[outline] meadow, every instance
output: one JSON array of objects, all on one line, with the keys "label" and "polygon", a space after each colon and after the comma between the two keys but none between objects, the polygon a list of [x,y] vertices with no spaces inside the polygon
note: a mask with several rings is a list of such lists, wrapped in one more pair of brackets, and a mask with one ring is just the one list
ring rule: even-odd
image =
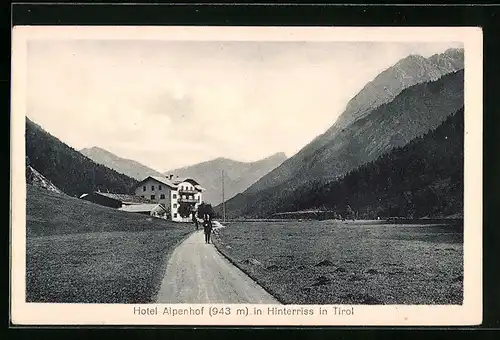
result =
[{"label": "meadow", "polygon": [[328,220],[324,221],[280,222],[241,222],[227,223],[227,227],[216,231],[214,242],[220,252],[282,302],[288,304],[461,304],[463,299],[463,225],[433,224],[385,224],[378,221],[344,221]]},{"label": "meadow", "polygon": [[178,243],[186,237],[193,229],[191,225],[179,224],[138,214],[120,211],[27,185],[26,266],[26,302],[89,303],[153,303],[162,278],[168,256]]}]

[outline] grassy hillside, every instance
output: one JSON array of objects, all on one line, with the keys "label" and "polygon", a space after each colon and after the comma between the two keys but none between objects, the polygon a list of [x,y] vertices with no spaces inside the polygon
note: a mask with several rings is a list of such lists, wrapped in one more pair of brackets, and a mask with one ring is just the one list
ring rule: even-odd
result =
[{"label": "grassy hillside", "polygon": [[32,167],[40,173],[57,187],[67,194],[73,196],[78,196],[84,193],[98,190],[114,192],[130,192],[131,187],[138,182],[136,180],[94,162],[47,132],[26,117],[26,154]]},{"label": "grassy hillside", "polygon": [[27,302],[88,303],[146,303],[153,302],[163,276],[167,256],[174,246],[192,230],[191,225],[179,224],[138,214],[124,212],[48,191],[42,188],[27,185],[27,252],[26,267],[27,289]]},{"label": "grassy hillside", "polygon": [[404,146],[387,153],[375,161],[362,166],[336,181],[326,182],[317,181],[295,190],[282,189],[281,201],[273,206],[266,205],[266,200],[247,203],[246,210],[262,216],[271,215],[275,212],[295,211],[316,208],[334,210],[345,216],[350,209],[360,218],[370,218],[400,216],[409,218],[463,216],[463,145],[464,113],[462,109],[450,117],[436,129]]},{"label": "grassy hillside", "polygon": [[463,70],[446,76],[434,82],[419,84],[404,90],[391,102],[378,107],[370,114],[356,121],[325,142],[322,147],[313,150],[308,146],[257,182],[242,194],[236,196],[227,202],[226,208],[229,213],[235,216],[251,215],[255,213],[274,212],[279,208],[290,203],[286,197],[297,197],[300,191],[315,185],[322,185],[342,177],[351,171],[367,163],[374,161],[382,155],[395,148],[401,147],[418,137],[439,126],[447,117],[463,107]]}]

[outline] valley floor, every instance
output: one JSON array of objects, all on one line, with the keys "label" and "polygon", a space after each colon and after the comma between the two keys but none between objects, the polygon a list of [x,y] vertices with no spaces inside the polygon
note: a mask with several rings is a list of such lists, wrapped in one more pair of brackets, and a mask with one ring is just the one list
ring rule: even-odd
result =
[{"label": "valley floor", "polygon": [[310,221],[234,222],[213,231],[213,243],[229,262],[216,251],[213,245],[202,242],[202,231],[194,233],[192,224],[178,224],[137,214],[123,212],[41,189],[28,186],[27,214],[26,293],[28,302],[80,303],[239,302],[260,303],[276,301],[287,304],[461,304],[463,299],[463,234],[461,225],[429,224],[382,224],[378,221]]},{"label": "valley floor", "polygon": [[404,225],[337,221],[305,221],[301,222],[242,222],[228,223],[226,228],[220,230],[214,240],[218,250],[282,302],[286,304],[461,304],[463,300],[463,234],[461,226],[428,224],[424,225]]}]

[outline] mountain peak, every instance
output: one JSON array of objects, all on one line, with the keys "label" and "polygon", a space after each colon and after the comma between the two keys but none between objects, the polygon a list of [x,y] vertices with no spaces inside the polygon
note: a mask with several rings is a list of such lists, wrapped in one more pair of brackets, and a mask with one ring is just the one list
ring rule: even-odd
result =
[{"label": "mountain peak", "polygon": [[[363,165],[373,161],[395,148],[400,148],[416,138],[439,126],[447,117],[463,107],[463,69],[442,76],[437,80],[428,82],[428,70],[415,67],[407,70],[407,74],[395,72],[391,76],[421,76],[420,83],[404,88],[412,79],[390,77],[386,75],[378,79],[378,85],[368,85],[369,92],[359,97],[356,109],[366,107],[367,111],[346,111],[351,120],[341,129],[336,125],[272,171],[267,174],[241,194],[226,202],[226,210],[230,216],[262,216],[280,211],[276,209],[303,209],[291,197],[299,197],[315,191],[316,186],[335,180]],[[396,84],[391,89],[395,91],[402,88],[389,102],[375,106],[377,99],[385,94],[385,88],[392,84]],[[443,67],[454,66],[450,63],[442,62]],[[316,198],[316,194],[308,198],[312,203]]]},{"label": "mountain peak", "polygon": [[270,160],[286,160],[287,158],[286,154],[283,152],[278,152],[271,155],[256,161],[239,161],[225,157],[218,157],[214,159],[200,163],[198,164],[213,163],[221,163],[229,165],[232,164],[247,164],[247,165]]},{"label": "mountain peak", "polygon": [[89,148],[84,148],[79,151],[79,152],[84,154],[89,153],[99,153],[103,154],[112,155],[116,157],[118,157],[111,152],[107,150],[97,146],[93,146]]},{"label": "mountain peak", "polygon": [[416,61],[414,60],[421,61],[427,59],[418,54],[410,54],[405,58],[401,59],[397,64],[405,61]]},{"label": "mountain peak", "polygon": [[[463,105],[463,72],[456,72],[464,69],[462,49],[450,49],[446,52],[427,58],[414,54],[407,56],[380,73],[363,87],[347,104],[344,111],[332,126],[245,191],[244,195],[259,195],[267,190],[279,192],[283,187],[293,191],[289,184],[301,185],[311,179],[315,175],[320,179],[329,179],[343,174],[344,171],[350,171],[352,166],[356,166],[361,159],[368,160],[389,145],[399,145],[414,137],[415,130],[421,133],[435,124],[438,117],[443,118],[459,105]],[[429,93],[427,83],[438,82],[450,88],[448,93]],[[390,124],[398,131],[394,136],[384,135],[384,131]],[[416,118],[408,118],[409,111],[420,116],[421,122]],[[369,138],[367,133],[373,133],[371,144],[364,144]],[[367,128],[365,133],[360,132],[360,126]],[[402,121],[402,117],[407,118],[406,126]],[[407,132],[403,139],[401,130]],[[419,107],[413,103],[423,103]],[[354,156],[359,152],[363,156]],[[434,116],[429,113],[434,111]],[[420,98],[417,94],[423,94]]]},{"label": "mountain peak", "polygon": [[232,159],[224,157],[218,157],[213,160],[213,161],[218,162],[239,162]]},{"label": "mountain peak", "polygon": [[431,60],[436,57],[439,56],[445,56],[454,58],[461,57],[463,60],[464,53],[464,49],[462,48],[450,48],[441,53],[436,53],[427,59]]},{"label": "mountain peak", "polygon": [[133,160],[122,158],[105,149],[95,146],[94,147],[81,149],[80,152],[81,153],[95,162],[103,165],[115,170],[116,171],[138,180],[141,180],[150,175],[161,175],[159,172]]},{"label": "mountain peak", "polygon": [[287,158],[286,154],[283,152],[278,152],[276,153],[271,155],[265,158],[264,160],[277,159],[286,160]]},{"label": "mountain peak", "polygon": [[283,152],[279,152],[265,158],[252,162],[245,162],[233,160],[225,157],[220,157],[192,165],[168,171],[164,174],[174,174],[183,177],[191,177],[196,179],[206,190],[203,195],[203,200],[214,205],[220,204],[222,200],[221,192],[222,188],[221,173],[222,169],[224,172],[224,179],[225,199],[227,200],[245,190],[251,185],[281,164],[287,158]]},{"label": "mountain peak", "polygon": [[369,112],[383,104],[390,102],[404,89],[417,84],[436,80],[447,74],[452,73],[464,68],[463,49],[457,48],[450,48],[442,53],[436,54],[428,58],[415,54],[410,54],[382,72],[364,86],[348,103],[344,112],[339,118],[336,123],[337,127],[342,128],[365,116]]},{"label": "mountain peak", "polygon": [[447,49],[444,53],[444,54],[457,53],[464,53],[464,48],[451,48]]}]

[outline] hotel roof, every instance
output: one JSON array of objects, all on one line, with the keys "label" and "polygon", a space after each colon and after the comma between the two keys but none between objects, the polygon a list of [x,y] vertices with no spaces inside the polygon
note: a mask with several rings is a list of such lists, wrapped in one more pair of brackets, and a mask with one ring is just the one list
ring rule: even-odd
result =
[{"label": "hotel roof", "polygon": [[136,185],[136,187],[140,186],[141,185],[150,178],[167,186],[173,189],[177,189],[179,183],[188,182],[192,184],[196,189],[200,190],[204,190],[199,184],[197,181],[191,178],[177,178],[170,180],[169,178],[161,176],[148,176],[143,180]]},{"label": "hotel roof", "polygon": [[162,205],[158,204],[135,204],[133,205],[124,206],[118,209],[120,210],[130,212],[150,212],[157,209],[164,210],[166,213],[166,210]]},{"label": "hotel roof", "polygon": [[156,202],[149,200],[149,199],[134,195],[124,194],[108,193],[98,192],[96,193],[122,202],[123,203],[141,204],[139,203],[148,204],[146,203],[152,204]]}]

